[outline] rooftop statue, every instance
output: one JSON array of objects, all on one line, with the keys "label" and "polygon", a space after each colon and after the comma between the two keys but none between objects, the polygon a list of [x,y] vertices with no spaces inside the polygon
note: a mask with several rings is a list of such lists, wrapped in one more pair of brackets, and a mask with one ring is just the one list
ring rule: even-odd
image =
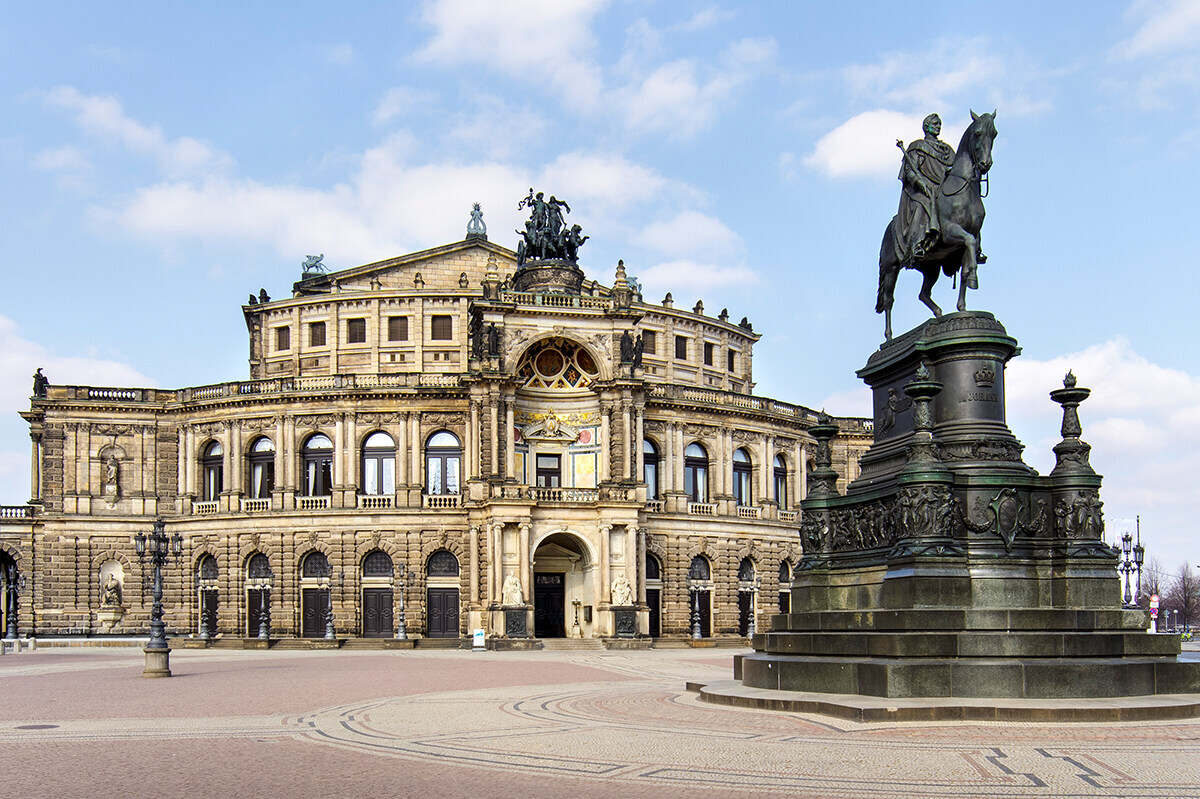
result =
[{"label": "rooftop statue", "polygon": [[318,255],[307,255],[302,263],[302,271],[304,274],[324,272],[328,272],[328,268],[322,263],[323,259],[323,253]]},{"label": "rooftop statue", "polygon": [[483,220],[483,216],[480,203],[473,203],[473,205],[466,231],[468,237],[481,237],[486,238],[486,225]]},{"label": "rooftop statue", "polygon": [[580,225],[566,226],[564,214],[572,212],[566,201],[560,201],[553,195],[546,201],[543,192],[534,193],[531,187],[528,196],[519,202],[518,208],[530,208],[530,219],[526,221],[524,231],[517,231],[522,237],[517,250],[519,267],[532,260],[558,259],[576,263],[578,259],[578,248],[590,237],[582,235]]},{"label": "rooftop statue", "polygon": [[938,317],[942,309],[932,300],[931,291],[941,271],[949,276],[961,274],[957,310],[966,311],[966,290],[978,288],[977,265],[987,261],[980,248],[980,232],[985,214],[982,201],[986,176],[992,165],[992,144],[997,133],[994,122],[995,112],[978,115],[971,111],[972,123],[963,134],[957,151],[937,138],[941,130],[941,119],[935,114],[928,115],[923,122],[925,138],[911,143],[905,151],[902,142],[896,141],[904,153],[899,178],[904,186],[897,214],[885,230],[879,258],[879,283],[876,312],[885,314],[885,338],[891,340],[891,312],[897,278],[902,269],[910,268],[922,272],[924,279],[918,297]]}]

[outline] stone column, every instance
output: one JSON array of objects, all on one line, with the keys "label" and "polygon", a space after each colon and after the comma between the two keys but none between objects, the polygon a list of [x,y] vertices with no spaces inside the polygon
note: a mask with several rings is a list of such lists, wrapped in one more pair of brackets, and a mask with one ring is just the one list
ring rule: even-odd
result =
[{"label": "stone column", "polygon": [[632,410],[631,401],[624,397],[621,401],[622,421],[622,476],[627,481],[631,479],[631,469],[632,465],[631,458],[630,440],[632,436],[631,414]]},{"label": "stone column", "polygon": [[195,431],[193,427],[189,425],[186,429],[186,444],[185,451],[183,456],[185,460],[185,488],[184,493],[189,496],[193,495],[196,489],[195,468]]},{"label": "stone column", "polygon": [[635,538],[636,556],[634,583],[636,587],[638,604],[644,606],[646,602],[646,582],[644,576],[646,572],[647,552],[646,532],[636,525],[631,525],[630,528]]},{"label": "stone column", "polygon": [[601,400],[601,429],[600,438],[601,442],[600,453],[600,473],[599,477],[601,482],[608,482],[611,478],[611,421],[610,421],[612,406],[610,401]]},{"label": "stone column", "polygon": [[[360,459],[356,444],[357,436],[356,414],[347,412],[344,417],[347,458],[345,476],[345,484],[352,496],[358,494],[361,481],[359,473],[360,469]],[[355,499],[351,504],[357,504]],[[379,476],[382,482],[382,475]]]},{"label": "stone column", "polygon": [[645,476],[643,443],[644,437],[644,403],[636,403],[634,407],[635,409],[635,439],[633,443],[635,455],[635,478],[638,482],[642,482]]},{"label": "stone column", "polygon": [[480,600],[479,591],[480,575],[479,530],[478,526],[470,526],[469,531],[469,561],[470,577],[469,598],[472,606],[477,606]]},{"label": "stone column", "polygon": [[422,440],[420,426],[420,415],[416,412],[407,414],[410,432],[409,437],[410,470],[409,474],[410,484],[419,485],[422,481],[421,459],[422,453]]},{"label": "stone column", "polygon": [[40,502],[42,493],[41,488],[41,447],[42,435],[31,431],[31,471],[30,475],[31,483],[31,502]]},{"label": "stone column", "polygon": [[340,500],[345,483],[345,469],[344,465],[345,455],[344,451],[345,441],[345,425],[343,416],[339,415],[335,418],[334,429],[334,447],[332,463],[333,476],[332,475],[335,492]]},{"label": "stone column", "polygon": [[489,525],[490,573],[489,602],[498,604],[501,598],[503,575],[503,524],[499,522],[494,522]]},{"label": "stone column", "polygon": [[467,431],[466,454],[468,472],[468,479],[478,479],[482,478],[481,469],[481,454],[480,423],[481,401],[472,397],[469,401],[470,409],[470,423]]},{"label": "stone column", "polygon": [[599,528],[599,578],[601,583],[597,598],[598,602],[611,604],[610,579],[610,538],[612,525],[604,525]]},{"label": "stone column", "polygon": [[531,524],[524,523],[519,526],[519,567],[522,585],[527,603],[531,604],[533,587],[532,568],[532,554],[530,550],[530,542]]},{"label": "stone column", "polygon": [[801,444],[798,449],[798,453],[799,463],[797,471],[799,482],[799,486],[797,494],[798,499],[802,501],[807,497],[807,471],[808,467],[807,448],[807,444]]},{"label": "stone column", "polygon": [[[181,498],[185,495],[187,486],[186,465],[186,428],[181,426],[178,431],[178,441],[177,464],[178,471],[177,480],[177,493]],[[81,469],[86,458],[79,458],[79,464]],[[76,482],[79,487],[87,484],[81,482]],[[79,455],[78,450],[75,451],[77,459]]]},{"label": "stone column", "polygon": [[764,501],[774,499],[771,494],[771,478],[773,474],[773,458],[770,434],[763,434],[761,445],[761,461],[760,490],[759,505]]},{"label": "stone column", "polygon": [[684,433],[682,425],[678,423],[673,423],[673,427],[672,438],[675,444],[675,454],[672,465],[673,483],[672,489],[681,493],[684,489]]},{"label": "stone column", "polygon": [[409,449],[407,416],[399,413],[397,428],[397,450],[396,454],[397,480],[397,495],[400,496],[401,488],[410,484],[409,471]]},{"label": "stone column", "polygon": [[489,473],[490,478],[500,476],[499,467],[499,397],[493,392],[488,398],[489,414],[490,452],[491,459]]},{"label": "stone column", "polygon": [[514,465],[515,461],[515,444],[513,432],[515,426],[514,409],[515,393],[506,391],[504,398],[505,408],[505,428],[504,432],[505,448],[505,468],[504,473],[507,480],[511,481],[515,479]]}]

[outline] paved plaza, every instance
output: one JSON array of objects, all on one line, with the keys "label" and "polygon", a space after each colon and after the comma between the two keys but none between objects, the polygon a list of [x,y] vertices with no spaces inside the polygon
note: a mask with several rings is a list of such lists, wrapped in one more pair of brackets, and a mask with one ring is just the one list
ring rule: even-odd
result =
[{"label": "paved plaza", "polygon": [[684,689],[685,683],[724,680],[731,676],[732,650],[691,650],[476,653],[464,651],[285,651],[179,650],[172,653],[172,680],[142,679],[142,652],[135,648],[45,648],[1,658],[0,797],[467,797],[705,797],[732,796],[860,797],[1049,796],[1194,797],[1200,794],[1200,721],[1118,724],[895,723],[861,724],[816,716],[711,706]]}]

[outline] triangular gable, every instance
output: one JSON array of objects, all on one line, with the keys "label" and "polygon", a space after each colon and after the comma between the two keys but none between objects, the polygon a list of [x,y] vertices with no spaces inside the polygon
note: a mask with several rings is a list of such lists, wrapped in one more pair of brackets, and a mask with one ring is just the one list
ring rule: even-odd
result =
[{"label": "triangular gable", "polygon": [[335,283],[338,291],[369,291],[376,288],[389,289],[424,289],[436,291],[451,291],[461,288],[465,278],[466,287],[478,290],[487,271],[489,257],[494,256],[500,280],[516,271],[516,254],[512,250],[480,238],[472,238],[439,247],[334,272],[313,276],[295,283],[293,289],[296,294],[322,294],[331,292]]}]

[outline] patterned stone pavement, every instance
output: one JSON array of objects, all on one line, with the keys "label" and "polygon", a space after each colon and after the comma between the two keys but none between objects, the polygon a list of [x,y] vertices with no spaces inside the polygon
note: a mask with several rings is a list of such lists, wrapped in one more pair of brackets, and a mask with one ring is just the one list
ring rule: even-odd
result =
[{"label": "patterned stone pavement", "polygon": [[728,679],[733,658],[724,651],[476,653],[464,652],[259,652],[180,650],[172,653],[172,680],[142,680],[140,650],[44,650],[0,659],[0,797],[225,796],[292,796],[685,797],[750,796],[859,797],[1051,796],[1194,797],[1200,794],[1200,721],[1119,724],[900,723],[865,725],[822,717],[711,706],[684,690],[684,682]]}]

